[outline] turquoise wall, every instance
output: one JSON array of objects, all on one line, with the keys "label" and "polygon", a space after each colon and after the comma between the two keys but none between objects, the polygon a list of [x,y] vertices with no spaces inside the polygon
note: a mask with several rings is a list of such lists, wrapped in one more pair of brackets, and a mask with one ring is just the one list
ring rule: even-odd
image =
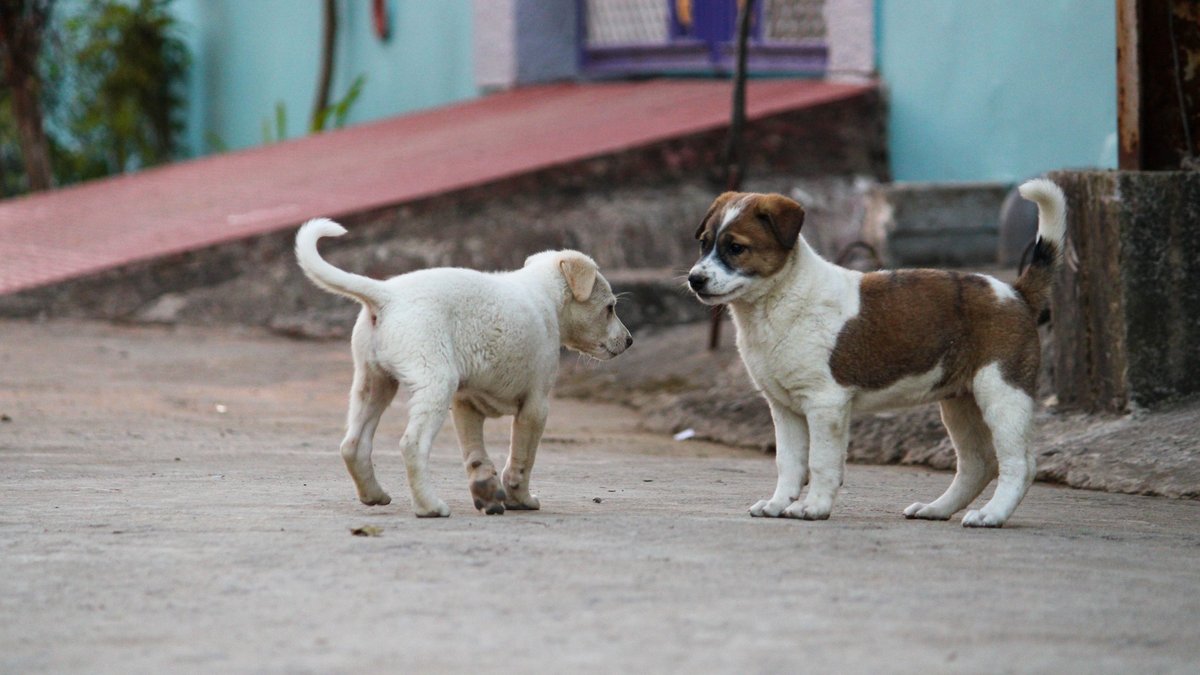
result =
[{"label": "turquoise wall", "polygon": [[1100,0],[877,0],[878,67],[890,95],[889,146],[894,179],[909,181],[1017,180],[1048,170],[1069,167],[1116,167],[1115,1]]},{"label": "turquoise wall", "polygon": [[[180,21],[194,60],[189,85],[186,139],[191,155],[213,152],[212,137],[231,150],[263,143],[263,120],[269,119],[273,130],[276,102],[282,101],[286,109],[288,138],[306,134],[319,70],[323,4],[318,0],[177,0],[171,5]],[[349,116],[350,125],[475,97],[470,0],[388,0],[392,32],[389,42],[381,42],[373,32],[369,0],[339,0],[338,37],[331,100],[340,99],[356,76],[366,74],[365,88]]]}]

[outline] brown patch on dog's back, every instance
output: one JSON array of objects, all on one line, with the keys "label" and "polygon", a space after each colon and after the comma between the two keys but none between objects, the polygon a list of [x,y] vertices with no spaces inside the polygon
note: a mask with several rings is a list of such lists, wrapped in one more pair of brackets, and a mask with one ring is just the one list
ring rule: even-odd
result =
[{"label": "brown patch on dog's back", "polygon": [[948,396],[965,392],[978,369],[997,361],[1006,380],[1033,395],[1041,359],[1035,316],[1027,304],[1019,299],[999,299],[987,280],[978,275],[934,270],[908,270],[865,274],[860,282],[860,306],[858,315],[844,324],[830,358],[830,369],[838,384],[870,390],[884,389],[903,378],[926,373],[941,364],[944,377],[934,388]]}]

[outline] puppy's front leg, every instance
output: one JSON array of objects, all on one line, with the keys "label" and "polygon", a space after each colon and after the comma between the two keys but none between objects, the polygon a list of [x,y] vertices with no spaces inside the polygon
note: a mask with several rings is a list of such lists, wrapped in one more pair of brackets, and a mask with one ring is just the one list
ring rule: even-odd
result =
[{"label": "puppy's front leg", "polygon": [[841,485],[849,435],[849,405],[813,408],[807,411],[807,420],[810,432],[810,449],[809,464],[810,476],[808,493],[802,502],[796,502],[783,511],[783,516],[811,520],[820,520],[828,518],[838,489]]},{"label": "puppy's front leg", "polygon": [[809,429],[805,417],[793,411],[783,403],[767,398],[775,428],[776,446],[777,483],[773,496],[769,499],[757,501],[750,509],[750,514],[755,517],[776,517],[781,515],[785,509],[798,499],[806,477],[809,451]]},{"label": "puppy's front leg", "polygon": [[454,423],[463,455],[464,465],[468,476],[470,489],[476,509],[484,511],[488,515],[503,514],[505,510],[504,502],[506,494],[502,487],[495,468],[484,447],[483,436],[483,426],[485,418],[470,402],[456,397],[452,408]]},{"label": "puppy's front leg", "polygon": [[515,510],[535,510],[540,508],[540,502],[529,490],[530,475],[548,412],[548,403],[544,397],[527,399],[513,419],[510,452],[503,474],[503,484],[507,493],[506,507]]}]

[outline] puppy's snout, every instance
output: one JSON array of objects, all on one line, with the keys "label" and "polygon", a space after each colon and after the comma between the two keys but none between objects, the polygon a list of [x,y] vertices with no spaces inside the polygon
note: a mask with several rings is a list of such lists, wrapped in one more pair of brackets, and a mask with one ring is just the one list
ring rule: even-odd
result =
[{"label": "puppy's snout", "polygon": [[688,280],[689,287],[694,291],[699,291],[703,289],[708,282],[708,277],[702,273],[696,272],[689,273]]},{"label": "puppy's snout", "polygon": [[627,349],[632,346],[633,342],[633,339],[631,335],[627,335],[625,343],[626,350]]}]

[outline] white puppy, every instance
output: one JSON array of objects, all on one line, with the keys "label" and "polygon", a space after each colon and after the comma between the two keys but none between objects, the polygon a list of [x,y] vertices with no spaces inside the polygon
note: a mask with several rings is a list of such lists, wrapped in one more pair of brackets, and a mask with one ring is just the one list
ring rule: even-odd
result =
[{"label": "white puppy", "polygon": [[[779,195],[726,193],[716,199],[697,232],[703,251],[687,281],[704,304],[729,304],[736,325],[738,348],[750,376],[769,404],[775,426],[778,479],[774,495],[751,506],[751,515],[827,519],[843,476],[851,412],[940,401],[942,417],[957,452],[957,474],[946,492],[930,504],[913,504],[903,512],[908,518],[946,519],[971,503],[994,477],[999,477],[994,496],[983,508],[966,513],[963,526],[1003,526],[1035,477],[1034,456],[1029,445],[1040,356],[1037,316],[1048,305],[1053,269],[1060,257],[1065,229],[1065,201],[1061,190],[1049,180],[1034,180],[1021,185],[1020,194],[1039,205],[1039,227],[1032,263],[1012,286],[988,276],[933,270],[884,271],[865,274],[835,266],[818,256],[799,235],[804,218],[802,205]],[[810,488],[802,503],[798,498],[806,481]]]},{"label": "white puppy", "polygon": [[[549,251],[530,256],[520,271],[489,273],[457,268],[426,269],[380,281],[340,270],[321,258],[315,245],[320,237],[345,235],[346,229],[327,219],[314,219],[301,226],[295,240],[299,267],[320,287],[363,303],[353,331],[352,346],[355,369],[342,455],[363,504],[382,505],[392,501],[376,480],[371,459],[373,437],[380,417],[403,382],[410,391],[409,422],[401,442],[415,513],[421,517],[449,516],[449,509],[430,486],[427,464],[431,446],[448,410],[452,411],[475,506],[489,514],[503,513],[505,509],[539,509],[539,501],[529,490],[530,474],[548,411],[548,399],[557,371],[560,345],[603,360],[624,352],[633,340],[615,313],[615,295],[591,258],[576,251]],[[483,445],[483,419],[514,414],[509,456],[500,481]]]}]

